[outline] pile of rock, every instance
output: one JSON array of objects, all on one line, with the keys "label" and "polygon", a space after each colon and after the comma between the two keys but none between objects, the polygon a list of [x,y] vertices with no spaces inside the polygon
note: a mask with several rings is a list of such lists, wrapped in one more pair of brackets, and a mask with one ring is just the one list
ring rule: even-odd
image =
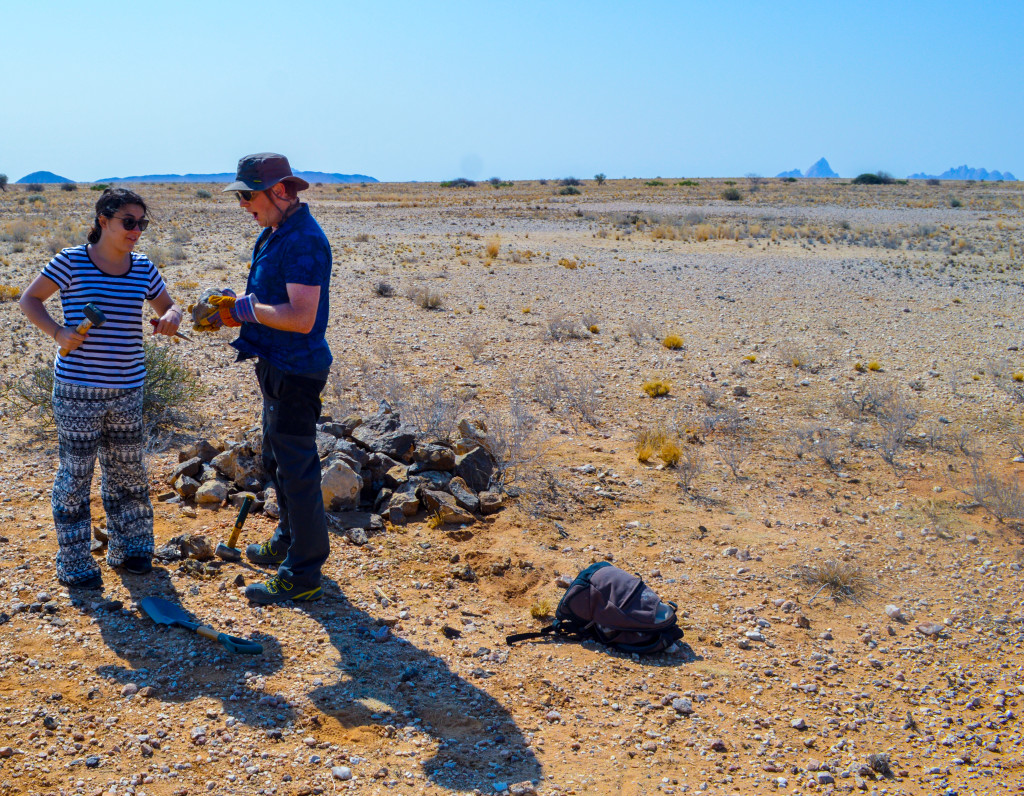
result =
[{"label": "pile of rock", "polygon": [[[483,421],[465,418],[458,423],[461,438],[450,444],[418,444],[416,430],[402,423],[399,413],[383,401],[370,417],[349,416],[338,422],[328,419],[318,424],[316,442],[321,462],[321,485],[329,525],[358,544],[365,543],[367,535],[384,529],[384,520],[401,525],[425,511],[444,524],[471,524],[480,516],[500,511],[504,498],[502,491],[490,488],[496,473],[493,442]],[[268,480],[261,461],[260,429],[252,429],[244,441],[218,444],[207,440],[198,441],[179,453],[179,463],[168,477],[175,494],[167,499],[216,506],[231,503],[238,506],[246,493],[256,494],[253,509],[277,518],[279,511],[275,485]]]}]

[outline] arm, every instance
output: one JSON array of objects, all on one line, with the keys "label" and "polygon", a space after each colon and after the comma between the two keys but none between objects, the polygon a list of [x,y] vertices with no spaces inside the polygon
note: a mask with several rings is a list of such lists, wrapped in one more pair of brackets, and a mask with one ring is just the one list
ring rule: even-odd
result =
[{"label": "arm", "polygon": [[32,323],[57,342],[62,349],[75,350],[86,340],[85,335],[80,334],[73,328],[63,326],[58,323],[50,316],[43,303],[58,291],[59,286],[46,276],[39,275],[23,293],[19,301],[19,307]]},{"label": "arm", "polygon": [[251,299],[252,310],[257,322],[276,329],[304,334],[308,334],[315,325],[321,288],[316,286],[287,283],[286,287],[289,303],[274,305],[259,303],[255,300],[255,295],[243,297],[236,301],[241,302],[245,299]]},{"label": "arm", "polygon": [[148,303],[160,316],[159,321],[155,328],[156,333],[172,336],[176,333],[182,318],[182,311],[173,301],[166,289],[164,290]]}]

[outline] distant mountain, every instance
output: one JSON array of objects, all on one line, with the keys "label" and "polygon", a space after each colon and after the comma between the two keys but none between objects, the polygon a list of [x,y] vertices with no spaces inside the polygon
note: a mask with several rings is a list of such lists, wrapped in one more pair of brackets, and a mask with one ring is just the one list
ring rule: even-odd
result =
[{"label": "distant mountain", "polygon": [[[95,182],[111,183],[120,182],[145,183],[224,183],[233,182],[235,178],[235,172],[228,173],[196,174],[155,174],[124,177],[116,177],[104,178]],[[311,183],[378,183],[377,179],[362,174],[350,174],[328,173],[316,171],[298,171],[294,174]]]},{"label": "distant mountain", "polygon": [[920,173],[910,175],[908,179],[934,179],[959,180],[994,181],[1016,181],[1016,177],[1009,172],[989,171],[983,168],[972,168],[965,165],[959,167],[951,168],[940,175],[931,175]]},{"label": "distant mountain", "polygon": [[72,183],[76,181],[58,175],[48,171],[36,171],[18,180],[16,184],[41,183]]},{"label": "distant mountain", "polygon": [[805,172],[801,172],[797,169],[783,172],[777,175],[778,178],[837,178],[840,176],[832,170],[827,160],[823,156],[808,168]]}]

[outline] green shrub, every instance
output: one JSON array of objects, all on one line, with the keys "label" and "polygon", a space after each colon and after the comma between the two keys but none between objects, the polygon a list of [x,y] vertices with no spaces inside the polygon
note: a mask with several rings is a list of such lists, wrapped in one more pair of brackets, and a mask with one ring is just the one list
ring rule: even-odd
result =
[{"label": "green shrub", "polygon": [[96,183],[90,186],[90,190],[95,191],[101,191],[106,190],[109,186],[109,184],[103,183]]},{"label": "green shrub", "polygon": [[582,181],[574,177],[570,176],[561,180],[560,184],[564,186],[582,186]]},{"label": "green shrub", "polygon": [[594,175],[594,179],[599,185],[603,185],[607,178],[604,173],[599,173]]},{"label": "green shrub", "polygon": [[23,185],[23,190],[28,193],[42,193],[44,190],[44,186],[39,183],[29,183]]},{"label": "green shrub", "polygon": [[895,181],[892,176],[883,171],[876,173],[865,173],[858,175],[851,183],[861,185],[872,185],[893,184]]},{"label": "green shrub", "polygon": [[951,208],[958,208],[963,206],[962,201],[954,197],[949,199],[949,203]]},{"label": "green shrub", "polygon": [[212,199],[212,194],[208,191],[204,189],[199,189],[196,193],[196,197],[200,199]]},{"label": "green shrub", "polygon": [[450,188],[463,188],[474,187],[478,184],[474,181],[464,177],[460,177],[452,180],[441,182],[439,187]]},{"label": "green shrub", "polygon": [[788,183],[793,183],[797,182],[797,178],[791,176],[789,177],[782,178],[782,181]]},{"label": "green shrub", "polygon": [[78,185],[74,183],[70,182],[65,183],[61,184],[61,190],[67,192],[73,192],[78,190]]},{"label": "green shrub", "polygon": [[645,182],[644,184],[649,187],[658,187],[666,185],[663,181],[656,179],[650,180]]},{"label": "green shrub", "polygon": [[579,189],[571,185],[566,186],[561,188],[558,192],[559,195],[578,195],[582,192]]},{"label": "green shrub", "polygon": [[739,190],[735,188],[731,187],[726,189],[721,193],[722,198],[731,201],[735,201],[740,200],[742,196]]},{"label": "green shrub", "polygon": [[[178,419],[175,411],[184,409],[207,393],[198,374],[186,367],[169,345],[145,340],[144,349],[146,372],[143,388],[143,417],[146,430],[173,427]],[[50,429],[54,424],[52,404],[53,366],[49,364],[32,368],[23,377],[13,380],[3,388],[4,396],[12,402],[18,417],[33,411],[40,417],[45,428]]]},{"label": "green shrub", "polygon": [[695,187],[699,186],[699,182],[694,180],[688,179],[677,181],[676,185],[682,187]]}]

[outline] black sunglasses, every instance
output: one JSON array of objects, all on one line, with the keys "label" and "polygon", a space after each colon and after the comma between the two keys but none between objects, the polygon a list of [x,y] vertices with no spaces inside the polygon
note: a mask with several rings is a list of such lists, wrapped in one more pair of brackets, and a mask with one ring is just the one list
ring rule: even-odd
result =
[{"label": "black sunglasses", "polygon": [[111,216],[121,221],[123,228],[127,231],[133,231],[137,226],[140,232],[147,230],[151,220],[145,218],[137,219],[130,216],[125,217]]},{"label": "black sunglasses", "polygon": [[240,201],[244,201],[247,202],[251,201],[256,194],[261,193],[261,191],[245,190],[239,190],[235,191],[236,195]]}]

